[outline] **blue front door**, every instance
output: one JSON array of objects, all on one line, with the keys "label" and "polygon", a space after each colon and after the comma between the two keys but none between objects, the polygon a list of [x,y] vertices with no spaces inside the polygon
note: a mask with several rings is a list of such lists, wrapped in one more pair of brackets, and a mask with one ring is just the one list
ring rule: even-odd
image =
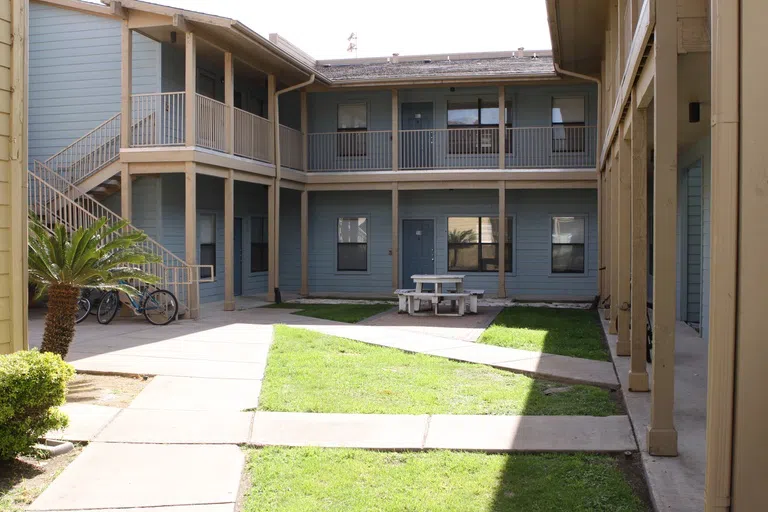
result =
[{"label": "blue front door", "polygon": [[242,238],[242,218],[234,218],[234,292],[235,296],[239,296],[242,295],[242,271],[243,261]]},{"label": "blue front door", "polygon": [[403,272],[402,283],[409,288],[415,288],[415,284],[410,277],[416,274],[434,274],[434,221],[430,219],[404,219],[402,227],[402,264]]}]

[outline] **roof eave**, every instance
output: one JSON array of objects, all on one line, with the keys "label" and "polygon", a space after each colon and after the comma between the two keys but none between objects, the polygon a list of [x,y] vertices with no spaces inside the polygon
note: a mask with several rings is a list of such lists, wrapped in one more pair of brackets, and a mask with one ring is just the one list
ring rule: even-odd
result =
[{"label": "roof eave", "polygon": [[419,78],[415,77],[392,78],[382,79],[353,79],[335,80],[331,79],[330,83],[331,87],[378,87],[390,85],[395,86],[406,84],[431,85],[459,84],[470,83],[476,84],[483,83],[496,83],[500,82],[504,83],[525,82],[540,80],[546,81],[551,80],[561,80],[561,78],[553,69],[553,73],[539,74],[512,75],[504,74],[476,76],[458,75],[441,75],[440,78],[426,77]]}]

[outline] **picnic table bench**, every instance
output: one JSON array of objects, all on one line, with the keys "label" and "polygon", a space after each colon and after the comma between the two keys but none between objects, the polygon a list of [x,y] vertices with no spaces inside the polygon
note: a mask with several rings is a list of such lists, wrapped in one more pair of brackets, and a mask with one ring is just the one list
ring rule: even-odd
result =
[{"label": "picnic table bench", "polygon": [[[465,275],[415,275],[411,277],[416,284],[416,289],[399,289],[394,292],[399,298],[399,312],[406,312],[412,316],[420,314],[422,302],[430,302],[435,315],[444,316],[463,316],[468,304],[470,313],[477,313],[477,307],[478,299],[484,295],[484,290],[464,290],[463,283]],[[452,309],[457,313],[440,314],[438,307],[441,301],[451,301]],[[445,284],[455,284],[456,291],[442,289]],[[435,290],[424,290],[423,284],[434,284]]]}]

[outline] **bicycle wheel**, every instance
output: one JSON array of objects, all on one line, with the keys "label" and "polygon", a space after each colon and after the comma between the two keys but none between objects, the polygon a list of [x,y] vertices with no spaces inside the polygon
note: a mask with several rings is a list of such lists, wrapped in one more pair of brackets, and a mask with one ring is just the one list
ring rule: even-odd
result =
[{"label": "bicycle wheel", "polygon": [[81,323],[88,315],[91,309],[91,305],[90,300],[82,296],[78,301],[78,308],[75,314],[75,320],[77,324]]},{"label": "bicycle wheel", "polygon": [[107,325],[113,320],[119,308],[120,304],[119,297],[117,292],[109,292],[102,297],[97,312],[97,320],[100,324]]},{"label": "bicycle wheel", "polygon": [[170,291],[164,290],[155,290],[146,298],[142,307],[143,313],[146,319],[151,323],[155,325],[167,325],[175,319],[178,312],[178,303],[175,297]]}]

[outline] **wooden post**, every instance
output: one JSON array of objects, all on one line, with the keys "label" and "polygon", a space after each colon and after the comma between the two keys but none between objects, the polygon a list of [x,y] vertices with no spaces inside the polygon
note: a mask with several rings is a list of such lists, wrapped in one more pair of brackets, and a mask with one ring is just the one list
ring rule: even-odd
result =
[{"label": "wooden post", "polygon": [[735,357],[736,353],[738,250],[739,225],[737,212],[739,208],[740,90],[740,22],[739,4],[730,0],[712,0],[712,99],[711,218],[711,248],[708,380],[707,388],[705,506],[706,512],[727,512],[731,510],[734,417]]},{"label": "wooden post", "polygon": [[227,152],[234,155],[234,65],[232,53],[228,51],[224,53],[224,77],[225,99],[226,108],[225,115],[225,139]]},{"label": "wooden post", "polygon": [[505,133],[506,127],[506,120],[505,116],[506,112],[505,103],[506,105],[505,94],[505,86],[501,84],[498,88],[498,136],[499,160],[498,165],[499,169],[504,169],[506,162],[505,158],[506,156],[506,149],[505,145],[506,141]]},{"label": "wooden post", "polygon": [[631,199],[632,203],[631,212],[632,239],[631,246],[631,334],[631,354],[629,377],[629,391],[645,392],[649,390],[648,376],[646,362],[647,265],[648,257],[647,222],[647,160],[648,156],[647,139],[647,111],[637,107],[637,97],[633,92],[631,100],[632,119],[631,136]]},{"label": "wooden post", "polygon": [[120,148],[128,148],[131,146],[132,116],[132,31],[129,27],[128,20],[123,20],[121,32],[121,121],[120,125],[121,129]]},{"label": "wooden post", "polygon": [[[197,265],[197,217],[196,194],[196,164],[193,162],[185,162],[185,258],[188,265]],[[199,315],[199,284],[193,279],[188,295],[189,317],[195,320]],[[194,269],[194,276],[200,275],[198,271]]]},{"label": "wooden post", "polygon": [[308,200],[308,192],[306,189],[301,191],[301,283],[300,294],[304,297],[309,296],[309,223]]},{"label": "wooden post", "polygon": [[392,213],[392,239],[391,243],[392,247],[391,253],[392,263],[392,285],[393,291],[399,288],[399,227],[400,223],[399,218],[399,191],[397,182],[393,182],[392,187],[392,205],[391,209]]},{"label": "wooden post", "polygon": [[[603,195],[604,191],[603,182],[603,174],[602,169],[597,169],[597,192],[598,210],[597,214],[598,224],[598,300],[600,304],[604,298],[604,272],[605,258],[603,248],[605,240],[605,236],[603,222],[603,216],[605,208]],[[600,135],[598,131],[598,139]]]},{"label": "wooden post", "polygon": [[392,125],[391,129],[392,145],[391,143],[392,151],[391,159],[392,161],[391,166],[393,171],[397,171],[399,167],[399,94],[397,89],[392,89],[391,105],[392,117]]},{"label": "wooden post", "polygon": [[677,4],[673,2],[656,2],[656,22],[654,42],[656,55],[656,74],[654,82],[654,160],[654,227],[653,336],[654,340],[653,353],[651,420],[648,429],[648,448],[652,455],[677,456],[677,434],[674,424],[674,390],[676,299],[676,223],[678,196],[677,140],[678,92],[677,15]]},{"label": "wooden post", "polygon": [[274,193],[275,185],[267,185],[267,192],[268,214],[268,280],[267,301],[272,302],[276,299],[274,291],[275,286],[275,254],[272,249],[275,242],[275,195]]},{"label": "wooden post", "polygon": [[618,294],[617,300],[618,310],[618,331],[617,356],[630,356],[630,265],[632,232],[631,225],[631,142],[623,137],[624,129],[620,125],[617,143],[619,148],[618,169],[619,192],[618,201],[618,284],[617,288]]},{"label": "wooden post", "polygon": [[186,146],[191,147],[196,145],[196,106],[197,102],[196,95],[196,77],[197,73],[196,58],[196,41],[194,33],[188,31],[185,36],[185,142]]},{"label": "wooden post", "polygon": [[130,164],[124,163],[121,169],[121,188],[120,192],[121,196],[121,217],[131,223],[132,217],[132,180],[130,174]]},{"label": "wooden post", "polygon": [[506,269],[506,236],[507,230],[506,199],[506,185],[504,181],[499,181],[498,194],[498,213],[499,211],[498,234],[498,289],[497,298],[506,298],[506,272],[512,269]]},{"label": "wooden post", "polygon": [[609,222],[611,234],[610,239],[610,311],[609,334],[618,334],[618,268],[619,264],[618,251],[618,212],[619,194],[618,165],[613,156],[609,157],[611,164],[609,176],[610,186],[610,204],[611,208]]},{"label": "wooden post", "polygon": [[224,180],[224,278],[224,311],[231,311],[235,310],[235,284],[234,280],[236,263],[234,254],[234,172],[230,168],[227,176]]},{"label": "wooden post", "polygon": [[308,159],[308,99],[306,90],[302,89],[300,92],[301,127],[302,139],[302,170],[306,172],[309,170]]}]

